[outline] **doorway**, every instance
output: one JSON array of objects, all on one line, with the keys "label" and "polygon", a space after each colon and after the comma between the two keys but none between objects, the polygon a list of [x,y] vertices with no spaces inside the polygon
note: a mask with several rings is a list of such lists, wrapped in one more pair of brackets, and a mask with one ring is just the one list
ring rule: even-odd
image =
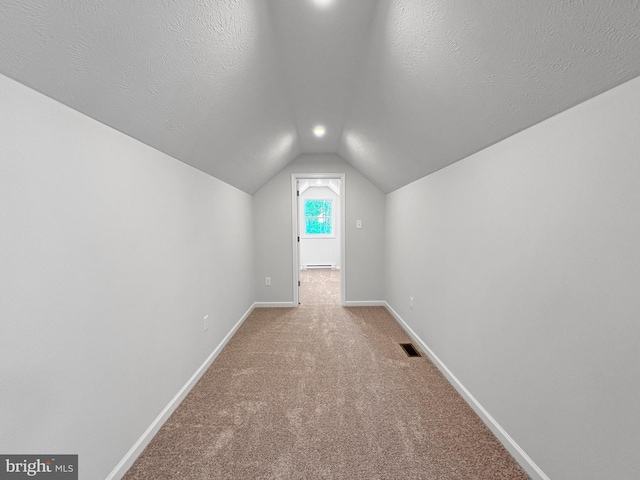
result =
[{"label": "doorway", "polygon": [[307,174],[292,174],[292,190],[293,264],[294,304],[305,304],[305,295],[307,302],[345,305],[345,278],[346,274],[344,253],[345,223],[345,174]]}]

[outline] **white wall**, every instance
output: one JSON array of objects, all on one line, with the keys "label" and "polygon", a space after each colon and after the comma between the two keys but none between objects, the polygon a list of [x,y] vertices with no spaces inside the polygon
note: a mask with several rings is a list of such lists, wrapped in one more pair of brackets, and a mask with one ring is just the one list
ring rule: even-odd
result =
[{"label": "white wall", "polygon": [[[301,236],[300,245],[300,261],[301,267],[310,264],[322,264],[340,266],[341,261],[340,240],[341,230],[340,225],[341,221],[340,214],[340,197],[327,187],[317,187],[311,186],[299,195],[302,200],[309,198],[332,199],[334,203],[334,232],[335,236],[331,238],[317,238]],[[302,230],[304,224],[304,215],[303,206],[301,205],[300,225]]]},{"label": "white wall", "polygon": [[[79,453],[80,479],[104,479],[253,303],[252,197],[0,75],[0,329],[0,452],[5,453]],[[209,314],[210,330],[203,334],[203,316]]]},{"label": "white wall", "polygon": [[[293,298],[291,200],[291,173],[345,173],[345,196],[342,200],[346,208],[346,239],[344,265],[346,269],[346,301],[351,302],[381,301],[383,297],[384,218],[385,196],[380,190],[336,155],[305,154],[300,156],[254,194],[255,280],[256,298],[257,302],[292,302]],[[363,229],[355,229],[355,219],[362,219]],[[264,285],[264,277],[271,277],[273,284],[269,287]]]},{"label": "white wall", "polygon": [[[520,446],[551,479],[633,479],[640,470],[640,293],[640,77],[605,93],[453,165],[387,195],[386,232],[386,300]],[[409,295],[415,297],[415,309],[409,309]]]}]

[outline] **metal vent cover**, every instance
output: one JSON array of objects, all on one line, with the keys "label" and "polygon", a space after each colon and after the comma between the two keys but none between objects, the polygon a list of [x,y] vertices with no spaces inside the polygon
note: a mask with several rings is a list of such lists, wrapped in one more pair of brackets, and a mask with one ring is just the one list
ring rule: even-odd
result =
[{"label": "metal vent cover", "polygon": [[414,347],[412,343],[400,343],[400,345],[408,357],[420,357],[422,356],[418,350]]}]

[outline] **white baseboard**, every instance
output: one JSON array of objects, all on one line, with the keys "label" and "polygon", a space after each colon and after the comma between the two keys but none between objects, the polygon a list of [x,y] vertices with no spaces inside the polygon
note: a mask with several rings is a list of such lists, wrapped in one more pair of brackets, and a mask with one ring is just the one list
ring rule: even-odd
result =
[{"label": "white baseboard", "polygon": [[295,307],[296,305],[292,302],[255,302],[254,305],[255,308],[282,308]]},{"label": "white baseboard", "polygon": [[389,304],[385,302],[385,306],[390,313],[413,340],[415,341],[463,398],[470,406],[493,433],[528,475],[535,480],[549,480],[549,478],[502,427],[498,423],[447,367],[426,344],[393,309]]},{"label": "white baseboard", "polygon": [[106,478],[105,480],[116,480],[121,479],[167,420],[217,357],[224,347],[232,337],[256,306],[255,302],[234,326],[209,356],[161,412]]},{"label": "white baseboard", "polygon": [[346,301],[344,305],[346,307],[356,307],[377,306],[381,306],[386,307],[387,305],[385,301]]},{"label": "white baseboard", "polygon": [[[300,270],[303,271],[317,269],[315,268],[308,268],[308,265],[304,264],[300,266]],[[326,268],[326,269],[335,270],[339,270],[341,269],[340,265],[332,265],[334,264],[330,265],[330,268]]]}]

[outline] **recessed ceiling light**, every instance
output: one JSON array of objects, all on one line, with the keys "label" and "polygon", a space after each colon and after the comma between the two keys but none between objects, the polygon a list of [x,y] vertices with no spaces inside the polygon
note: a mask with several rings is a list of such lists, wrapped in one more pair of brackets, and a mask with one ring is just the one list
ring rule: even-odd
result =
[{"label": "recessed ceiling light", "polygon": [[332,2],[333,4],[333,0],[314,0],[315,5],[318,7],[323,8],[329,6]]},{"label": "recessed ceiling light", "polygon": [[324,126],[319,125],[319,126],[314,127],[313,132],[316,137],[321,137],[325,135],[326,130]]}]

